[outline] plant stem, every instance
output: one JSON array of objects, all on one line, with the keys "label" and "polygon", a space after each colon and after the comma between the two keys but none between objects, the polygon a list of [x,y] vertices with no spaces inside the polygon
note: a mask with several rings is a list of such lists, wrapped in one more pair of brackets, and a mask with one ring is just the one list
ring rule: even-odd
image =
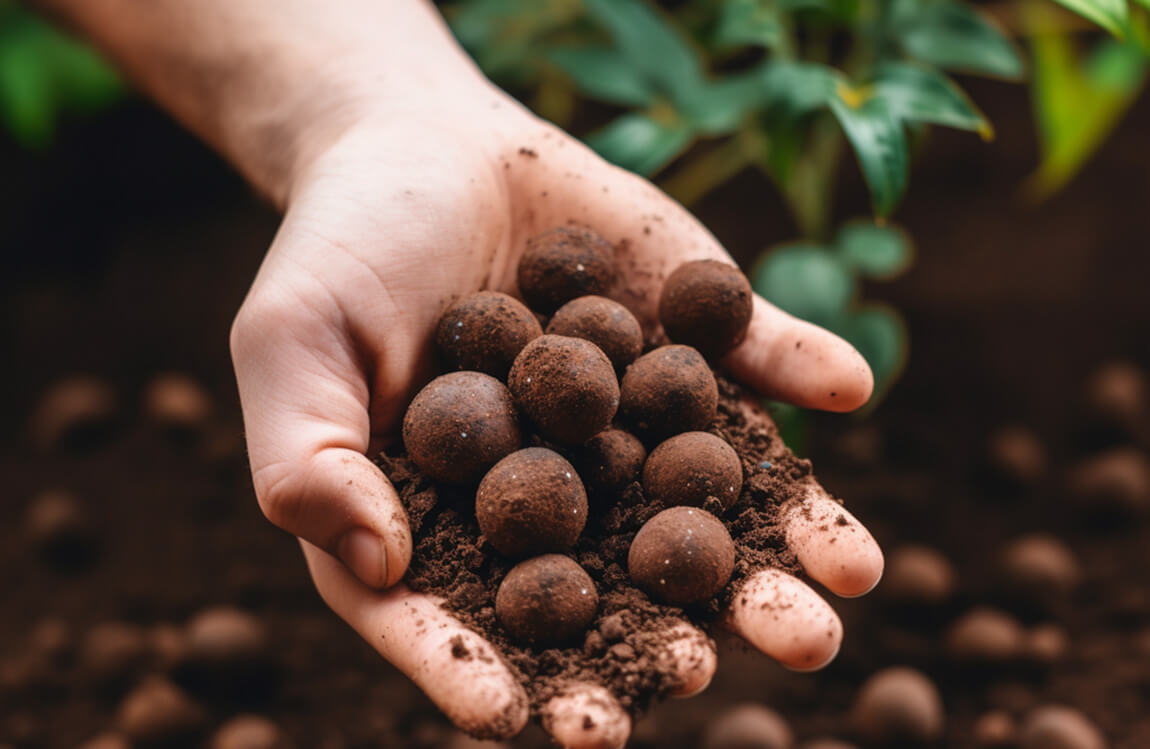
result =
[{"label": "plant stem", "polygon": [[821,116],[814,122],[809,140],[803,155],[795,165],[789,182],[780,187],[803,237],[815,240],[825,240],[829,232],[837,167],[842,156],[844,142],[838,127],[829,117]]}]

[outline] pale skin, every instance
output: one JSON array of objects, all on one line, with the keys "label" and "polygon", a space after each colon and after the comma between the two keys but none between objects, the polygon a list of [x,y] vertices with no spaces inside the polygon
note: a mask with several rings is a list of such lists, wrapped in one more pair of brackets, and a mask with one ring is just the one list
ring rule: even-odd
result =
[{"label": "pale skin", "polygon": [[[620,246],[624,278],[616,295],[653,331],[658,290],[667,273],[685,260],[730,257],[690,214],[643,180],[611,166],[563,132],[537,119],[484,79],[453,41],[434,9],[420,0],[369,1],[151,0],[42,0],[41,4],[103,46],[147,92],[220,151],[284,212],[283,222],[235,322],[231,341],[257,498],[270,521],[299,537],[316,587],[328,605],[466,730],[489,737],[514,735],[529,719],[523,688],[498,658],[454,659],[450,642],[458,634],[472,653],[495,649],[444,611],[434,598],[410,591],[402,582],[413,546],[402,505],[390,483],[366,456],[395,437],[404,407],[434,371],[430,348],[434,323],[448,301],[481,288],[517,293],[514,268],[527,238],[559,224],[587,225]],[[862,357],[844,341],[757,300],[747,339],[721,363],[735,377],[763,394],[813,408],[847,412],[867,402],[874,382]],[[766,568],[748,578],[724,624],[790,669],[811,670],[827,664],[839,649],[843,628],[831,607],[806,582]],[[883,556],[868,532],[812,481],[804,501],[785,510],[786,538],[811,578],[839,596],[860,596],[878,583]],[[619,747],[629,735],[630,719],[601,684],[574,684],[542,709],[543,725],[567,747]],[[704,690],[717,666],[712,644],[685,621],[660,663],[678,677],[680,697]]]}]

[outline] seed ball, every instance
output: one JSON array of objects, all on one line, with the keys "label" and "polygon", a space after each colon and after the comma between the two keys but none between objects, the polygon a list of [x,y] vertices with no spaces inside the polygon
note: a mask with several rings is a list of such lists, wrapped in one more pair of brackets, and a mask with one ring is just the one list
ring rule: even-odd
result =
[{"label": "seed ball", "polygon": [[726,585],[733,571],[735,559],[735,548],[728,531],[718,518],[700,509],[691,507],[673,507],[657,514],[643,525],[632,542],[628,556],[628,568],[633,581],[653,598],[674,605],[683,605],[704,601],[713,597]]},{"label": "seed ball", "polygon": [[81,502],[72,493],[62,490],[46,490],[35,497],[28,506],[25,516],[24,525],[26,536],[41,557],[49,566],[59,570],[76,571],[89,567],[95,559],[98,543],[87,512]]},{"label": "seed ball", "polygon": [[194,661],[209,664],[227,665],[258,662],[266,656],[268,636],[265,626],[259,619],[241,610],[226,606],[218,606],[201,611],[188,624],[186,645],[188,658]]},{"label": "seed ball", "polygon": [[509,390],[495,378],[479,372],[454,372],[434,379],[418,393],[405,414],[403,426],[403,438],[410,457],[424,474],[436,480],[452,483],[469,483],[479,479],[492,465],[521,446],[522,438],[517,413]]},{"label": "seed ball", "polygon": [[537,319],[523,304],[506,294],[492,291],[481,291],[462,298],[448,307],[439,321],[436,337],[437,349],[451,369],[481,371],[500,379],[505,379],[515,358],[528,342],[542,335],[542,329]]},{"label": "seed ball", "polygon": [[681,264],[666,280],[659,301],[659,317],[668,336],[673,342],[689,345],[697,349],[709,360],[716,360],[740,343],[744,339],[751,320],[753,310],[751,286],[743,273],[735,266],[716,260],[701,260]]},{"label": "seed ball", "polygon": [[165,373],[157,376],[148,384],[145,394],[145,410],[149,420],[175,437],[189,437],[204,428],[212,416],[214,409],[211,397],[200,383],[186,375],[178,373]]},{"label": "seed ball", "polygon": [[579,338],[591,341],[605,353],[616,369],[621,371],[641,354],[643,345],[643,334],[639,322],[627,308],[617,302],[601,296],[584,296],[568,302],[560,308],[550,320],[546,333]]},{"label": "seed ball", "polygon": [[508,384],[516,403],[547,438],[562,444],[577,445],[586,441],[609,425],[619,405],[620,393],[615,371],[606,355],[592,343],[581,339],[555,335],[544,335],[529,343],[516,359],[511,369]]},{"label": "seed ball", "polygon": [[204,711],[184,692],[169,681],[159,678],[151,678],[140,685],[125,697],[118,710],[117,717],[118,728],[132,741],[144,744],[159,744],[176,741],[198,731],[205,721]]},{"label": "seed ball", "polygon": [[278,726],[267,718],[256,715],[239,715],[229,720],[220,727],[211,739],[210,749],[287,749],[289,742]]},{"label": "seed ball", "polygon": [[792,749],[794,742],[793,734],[787,723],[777,712],[757,704],[745,704],[729,709],[711,722],[704,731],[701,743],[702,749]]},{"label": "seed ball", "polygon": [[942,703],[937,688],[928,678],[918,671],[903,667],[884,669],[870,677],[861,687],[852,710],[852,721],[859,734],[869,741],[877,744],[896,743],[900,741],[925,743],[937,739],[942,733],[944,718]]},{"label": "seed ball", "polygon": [[610,290],[615,280],[614,247],[591,230],[575,227],[560,227],[544,233],[530,240],[518,266],[517,278],[520,291],[529,306],[540,313],[550,314],[570,300],[587,295],[604,295]]},{"label": "seed ball", "polygon": [[1068,478],[1070,491],[1079,504],[1088,509],[1123,514],[1140,514],[1150,509],[1150,463],[1143,453],[1133,448],[1118,448],[1086,460],[1072,469]]},{"label": "seed ball", "polygon": [[30,427],[31,439],[36,446],[45,451],[60,450],[83,450],[95,447],[107,441],[116,420],[119,402],[114,390],[103,380],[86,376],[72,376],[52,384],[39,402],[32,416]]},{"label": "seed ball", "polygon": [[1043,624],[1035,627],[1026,634],[1024,645],[1025,655],[1031,660],[1039,664],[1048,665],[1054,664],[1063,658],[1069,650],[1070,644],[1069,638],[1065,630],[1056,624]]},{"label": "seed ball", "polygon": [[1013,718],[1009,713],[999,710],[994,710],[984,714],[977,719],[972,729],[973,739],[976,746],[989,748],[996,747],[1012,746],[1016,743],[1017,735],[1017,727]]},{"label": "seed ball", "polygon": [[718,403],[718,390],[714,375],[701,355],[694,349],[687,346],[671,345],[658,348],[640,357],[626,369],[622,379],[620,410],[622,418],[642,435],[658,440],[686,431],[699,431],[705,429],[715,417]]},{"label": "seed ball", "polygon": [[115,733],[104,733],[96,736],[83,743],[79,749],[131,749],[131,746],[127,739],[120,735]]},{"label": "seed ball", "polygon": [[1134,365],[1128,362],[1112,362],[1103,366],[1090,377],[1086,389],[1086,401],[1092,415],[1101,422],[1125,428],[1136,426],[1146,408],[1148,388],[1145,374]]},{"label": "seed ball", "polygon": [[1072,551],[1056,537],[1048,534],[1032,534],[1016,539],[1003,550],[1001,566],[1002,575],[1008,586],[1033,598],[1043,597],[1051,593],[1064,594],[1074,589],[1081,577],[1081,569]]},{"label": "seed ball", "polygon": [[1043,706],[1036,709],[1025,719],[1020,736],[1020,746],[1024,749],[1104,749],[1107,744],[1097,727],[1081,712],[1073,708],[1061,706]]},{"label": "seed ball", "polygon": [[501,583],[496,596],[495,611],[500,622],[515,639],[537,644],[552,644],[565,642],[584,632],[594,618],[599,602],[594,584],[590,577],[576,562],[565,556],[557,554],[548,554],[524,561],[514,566]]},{"label": "seed ball", "polygon": [[481,532],[498,551],[509,557],[522,557],[564,550],[574,544],[586,522],[588,507],[586,494],[582,483],[573,466],[560,455],[546,448],[527,448],[511,454],[497,463],[480,482],[476,497],[476,513]]},{"label": "seed ball", "polygon": [[79,654],[79,659],[82,671],[87,675],[98,680],[118,679],[129,674],[139,666],[147,655],[147,638],[145,632],[135,625],[123,622],[112,621],[98,624],[86,633],[81,643]]},{"label": "seed ball", "polygon": [[578,473],[589,489],[615,496],[638,478],[648,454],[641,441],[633,435],[623,430],[611,428],[603,431],[591,438],[579,452],[577,460]]},{"label": "seed ball", "polygon": [[742,488],[743,474],[741,462],[734,448],[722,439],[708,432],[686,432],[666,440],[653,450],[643,469],[642,484],[647,497],[666,506],[682,505],[701,506],[708,497],[717,497],[724,509],[729,509],[736,501]]},{"label": "seed ball", "polygon": [[896,549],[891,555],[883,579],[877,592],[892,601],[910,604],[939,604],[949,599],[955,590],[956,574],[950,562],[938,551],[926,547],[909,545]]},{"label": "seed ball", "polygon": [[1010,661],[1018,657],[1023,651],[1025,634],[1021,624],[1008,614],[989,608],[976,608],[953,623],[945,637],[945,648],[953,660],[985,663]]},{"label": "seed ball", "polygon": [[1046,450],[1033,431],[1025,427],[1015,425],[1002,428],[991,437],[988,447],[989,459],[993,468],[1005,479],[1023,485],[1030,485],[1042,478],[1046,471],[1047,463]]}]

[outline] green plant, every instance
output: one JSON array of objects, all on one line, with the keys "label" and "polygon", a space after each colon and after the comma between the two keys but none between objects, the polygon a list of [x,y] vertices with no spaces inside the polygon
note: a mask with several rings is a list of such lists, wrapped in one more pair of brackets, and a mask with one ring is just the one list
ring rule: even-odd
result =
[{"label": "green plant", "polygon": [[71,112],[83,113],[99,109],[120,96],[123,88],[119,78],[94,51],[61,33],[41,18],[11,2],[0,0],[0,123],[15,140],[28,147],[42,147],[50,143],[60,117]]}]

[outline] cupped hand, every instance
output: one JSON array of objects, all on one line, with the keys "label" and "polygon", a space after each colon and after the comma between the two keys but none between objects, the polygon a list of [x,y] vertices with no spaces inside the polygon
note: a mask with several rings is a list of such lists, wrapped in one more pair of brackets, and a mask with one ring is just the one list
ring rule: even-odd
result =
[{"label": "cupped hand", "polygon": [[[514,735],[529,718],[524,691],[499,658],[454,659],[451,642],[460,636],[473,653],[492,648],[440,607],[438,599],[410,591],[402,583],[413,545],[404,510],[391,484],[366,455],[396,435],[405,405],[434,372],[431,345],[435,323],[448,301],[483,288],[516,293],[516,264],[528,238],[557,225],[590,226],[617,246],[621,281],[616,297],[653,329],[659,287],[667,274],[685,260],[730,257],[697,221],[649,183],[606,163],[569,136],[538,120],[496,90],[481,86],[475,95],[399,116],[359,118],[319,151],[292,185],[284,221],[233,327],[231,346],[239,385],[256,494],[269,520],[300,538],[316,585],[326,602],[380,653],[416,682],[462,730],[489,737]],[[767,396],[814,408],[847,411],[864,404],[872,389],[871,373],[861,356],[843,341],[758,299],[746,340],[721,362],[734,377]],[[834,657],[841,640],[841,624],[830,606],[805,583],[779,570],[764,569],[747,579],[725,621],[732,630],[789,668],[817,669]],[[882,555],[870,534],[812,481],[805,501],[786,510],[787,540],[809,575],[840,596],[866,593],[881,577]],[[544,726],[566,747],[607,747],[625,742],[630,719],[600,684],[576,684],[543,708]],[[667,646],[664,665],[678,672],[681,696],[704,689],[716,666],[709,639],[683,621],[679,637]]]}]

